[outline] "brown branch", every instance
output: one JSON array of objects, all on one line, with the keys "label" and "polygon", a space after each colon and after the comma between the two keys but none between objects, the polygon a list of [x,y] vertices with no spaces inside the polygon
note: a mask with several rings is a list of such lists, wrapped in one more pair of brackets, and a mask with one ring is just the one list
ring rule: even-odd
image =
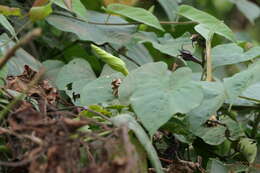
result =
[{"label": "brown branch", "polygon": [[19,48],[33,40],[34,38],[40,36],[42,32],[41,29],[37,28],[38,29],[35,29],[29,33],[17,43],[17,44],[7,51],[7,52],[0,60],[0,70],[15,54],[15,53]]}]

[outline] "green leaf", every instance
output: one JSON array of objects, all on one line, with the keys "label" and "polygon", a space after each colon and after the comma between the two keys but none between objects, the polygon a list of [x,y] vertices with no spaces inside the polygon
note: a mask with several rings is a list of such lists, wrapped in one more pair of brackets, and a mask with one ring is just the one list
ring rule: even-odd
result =
[{"label": "green leaf", "polygon": [[[126,43],[131,40],[132,33],[136,30],[136,26],[120,26],[122,27],[114,26],[108,26],[91,24],[80,20],[71,16],[52,15],[47,18],[47,22],[57,28],[63,31],[67,32],[71,32],[77,35],[79,40],[93,41],[94,42],[100,45],[108,42],[109,43],[113,43],[118,45],[122,45]],[[107,14],[103,14],[89,11],[88,16],[90,21],[100,22],[104,22],[108,16]],[[117,16],[110,16],[108,22],[119,23],[126,23],[126,21],[122,19]]]},{"label": "green leaf", "polygon": [[229,100],[229,102],[233,103],[234,100],[251,85],[256,82],[260,80],[259,78],[260,68],[260,61],[258,61],[258,62],[250,66],[248,69],[238,73],[233,76],[228,78],[224,78],[224,86],[226,90],[227,95]]},{"label": "green leaf", "polygon": [[210,31],[210,30],[205,27],[204,26],[203,24],[199,24],[195,26],[194,29],[207,40],[210,41],[211,40],[214,33]]},{"label": "green leaf", "polygon": [[0,14],[2,14],[6,16],[21,16],[21,12],[19,8],[12,8],[7,6],[1,5],[0,6]]},{"label": "green leaf", "polygon": [[238,144],[238,148],[241,153],[246,159],[249,163],[253,163],[256,158],[257,152],[257,144],[255,140],[247,138],[241,138]]},{"label": "green leaf", "polygon": [[224,126],[208,127],[201,126],[201,127],[196,130],[195,135],[203,139],[207,144],[214,145],[218,145],[222,143],[226,140],[225,134],[226,128]]},{"label": "green leaf", "polygon": [[85,7],[80,0],[73,0],[71,6],[72,4],[72,9],[70,9],[66,6],[64,1],[62,0],[55,0],[54,3],[60,7],[67,10],[71,12],[73,12],[79,17],[87,21],[88,19],[88,11]]},{"label": "green leaf", "polygon": [[80,94],[81,96],[81,105],[85,106],[88,105],[104,103],[110,102],[116,98],[113,93],[112,87],[112,83],[114,79],[119,79],[117,78],[123,79],[124,77],[124,76],[118,73],[114,73],[114,74],[101,77],[86,84],[83,88]]},{"label": "green leaf", "polygon": [[203,25],[203,27],[204,27],[212,32],[220,35],[234,42],[236,42],[234,35],[230,28],[227,26],[221,21],[207,13],[199,10],[187,5],[181,5],[179,8],[179,14],[189,19],[199,23]]},{"label": "green leaf", "polygon": [[131,115],[126,114],[122,114],[112,118],[111,119],[113,123],[114,124],[119,127],[127,125],[129,129],[131,129],[135,134],[141,144],[142,144],[146,151],[149,159],[150,159],[151,163],[155,169],[157,173],[163,173],[163,171],[162,166],[155,149],[154,148],[152,144],[152,143],[142,127],[138,123]]},{"label": "green leaf", "polygon": [[213,48],[212,51],[212,63],[214,67],[216,67],[226,65],[234,64],[250,60],[255,58],[260,57],[260,46],[256,46],[245,52],[244,52],[242,48],[233,43],[228,43],[230,44],[225,44],[219,45]]},{"label": "green leaf", "polygon": [[178,3],[176,1],[166,0],[158,0],[158,1],[160,4],[164,9],[170,21],[174,21],[176,20],[176,16],[178,15],[176,15],[178,11]]},{"label": "green leaf", "polygon": [[[37,71],[40,69],[41,65],[41,64],[37,59],[33,57],[23,49],[21,47],[20,49],[16,51],[15,56],[10,59],[7,64],[8,72],[9,77],[10,75],[15,76],[20,75],[23,73],[24,69],[24,65],[27,65],[34,70]],[[1,35],[0,36],[0,54],[5,54],[7,51],[8,50],[16,44],[12,41],[10,41],[10,38],[6,35],[8,34],[3,34]]]},{"label": "green leaf", "polygon": [[3,27],[9,31],[12,36],[13,37],[17,39],[16,33],[13,27],[9,22],[6,17],[0,14],[0,23]]},{"label": "green leaf", "polygon": [[44,74],[44,78],[48,79],[50,81],[54,84],[56,80],[58,74],[61,69],[65,64],[61,61],[57,60],[47,60],[42,63],[46,70],[46,73]]},{"label": "green leaf", "polygon": [[[254,84],[249,86],[244,92],[242,92],[241,96],[248,97],[246,98],[251,98],[255,99],[260,100],[260,82]],[[259,103],[253,101],[247,100],[240,98],[236,98],[238,99],[234,100],[233,105],[248,106],[253,106]]]},{"label": "green leaf", "polygon": [[202,88],[196,84],[191,80],[191,70],[187,68],[179,68],[176,72],[172,73],[167,69],[167,65],[161,61],[157,63],[150,63],[146,64],[139,68],[131,72],[124,80],[119,89],[119,97],[120,101],[126,104],[132,103],[131,104],[138,117],[149,132],[152,136],[156,131],[156,130],[164,124],[176,113],[186,113],[199,105],[203,97]]},{"label": "green leaf", "polygon": [[182,36],[175,39],[168,33],[166,33],[163,37],[159,37],[159,38],[153,33],[144,32],[140,32],[136,34],[135,33],[135,38],[139,40],[140,40],[141,43],[149,42],[152,43],[153,47],[159,51],[168,55],[176,57],[180,54],[179,50],[186,45],[191,45],[192,43],[190,37],[190,35],[186,34],[185,34]]},{"label": "green leaf", "polygon": [[107,64],[113,69],[116,71],[120,72],[126,76],[127,76],[129,72],[128,73],[128,69],[127,69],[125,64],[124,61],[117,57],[116,57],[100,48],[92,44],[91,43],[91,48],[94,53],[95,54],[103,61]]},{"label": "green leaf", "polygon": [[251,23],[255,23],[254,22],[260,15],[260,8],[254,3],[247,0],[228,0],[231,2],[235,3],[238,9],[248,18]]},{"label": "green leaf", "polygon": [[226,97],[223,84],[220,82],[200,82],[199,84],[202,86],[204,95],[203,101],[201,103],[199,107],[197,107],[187,114],[187,117],[186,117],[190,124],[190,131],[195,133],[200,126],[208,120],[210,116],[216,112],[222,105],[224,102]]},{"label": "green leaf", "polygon": [[57,77],[55,83],[60,90],[64,90],[74,103],[76,105],[80,105],[80,99],[77,97],[81,97],[80,94],[84,86],[88,83],[97,78],[96,77],[96,76],[88,62],[83,59],[79,58],[75,58],[66,65],[62,67],[62,68],[59,72]]},{"label": "green leaf", "polygon": [[157,18],[150,12],[142,8],[134,7],[121,4],[111,4],[104,10],[106,10],[111,13],[118,14],[129,18],[136,21],[141,22],[147,25],[158,29],[164,31]]},{"label": "green leaf", "polygon": [[207,171],[210,173],[229,173],[229,170],[227,166],[226,166],[221,162],[215,159],[210,159],[210,160],[207,165]]},{"label": "green leaf", "polygon": [[42,20],[48,16],[52,13],[52,2],[49,2],[49,3],[43,6],[39,6],[33,7],[30,9],[29,14],[30,19],[34,22],[35,21]]}]

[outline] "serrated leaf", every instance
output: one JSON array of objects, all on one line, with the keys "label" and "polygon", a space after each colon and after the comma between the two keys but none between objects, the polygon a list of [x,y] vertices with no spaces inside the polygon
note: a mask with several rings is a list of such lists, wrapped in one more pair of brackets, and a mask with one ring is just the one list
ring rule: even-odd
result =
[{"label": "serrated leaf", "polygon": [[158,29],[164,31],[157,18],[150,12],[142,8],[134,7],[121,4],[110,4],[106,9],[108,12],[121,15],[129,18],[136,21],[141,22],[147,25]]},{"label": "serrated leaf", "polygon": [[151,162],[157,173],[163,173],[163,171],[161,163],[158,157],[157,153],[152,144],[152,143],[147,135],[143,129],[138,123],[131,115],[126,114],[122,114],[115,117],[111,118],[112,121],[115,125],[120,127],[121,126],[127,125],[129,129],[131,129],[135,134],[141,144],[142,144],[146,151],[149,159]]},{"label": "serrated leaf", "polygon": [[216,18],[213,16],[205,12],[199,10],[187,5],[181,5],[179,8],[179,14],[189,19],[199,23],[212,32],[220,35],[234,42],[236,42],[234,35],[230,28],[221,21]]},{"label": "serrated leaf", "polygon": [[213,48],[212,49],[212,63],[214,67],[216,67],[226,65],[234,64],[250,60],[255,58],[260,57],[260,46],[257,46],[252,48],[245,52],[244,52],[242,48],[233,43],[228,43],[230,44],[225,44],[219,45]]},{"label": "serrated leaf", "polygon": [[[67,16],[56,15],[52,15],[47,18],[47,22],[57,28],[63,31],[67,32],[71,32],[77,35],[79,40],[93,41],[95,43],[100,45],[108,42],[109,43],[113,43],[118,45],[122,45],[126,43],[131,40],[132,33],[136,30],[136,26],[120,26],[122,27],[114,26],[108,26],[91,24],[70,16],[66,17]],[[103,14],[91,11],[89,11],[88,16],[90,21],[100,22],[104,22],[106,19],[108,15],[107,14]],[[122,19],[117,16],[110,16],[108,22],[119,23],[126,23],[126,21]]]},{"label": "serrated leaf", "polygon": [[7,6],[1,5],[0,6],[0,14],[2,14],[6,16],[21,16],[21,10],[18,8],[12,8]]},{"label": "serrated leaf", "polygon": [[191,70],[187,68],[179,68],[176,72],[172,73],[167,69],[167,64],[160,62],[156,63],[150,63],[146,64],[139,68],[131,72],[124,80],[119,89],[119,97],[120,101],[126,104],[130,103],[132,106],[138,117],[149,132],[152,136],[156,131],[156,130],[169,120],[173,114],[178,113],[186,113],[199,105],[203,97],[202,88],[198,86],[198,85],[191,81]]}]

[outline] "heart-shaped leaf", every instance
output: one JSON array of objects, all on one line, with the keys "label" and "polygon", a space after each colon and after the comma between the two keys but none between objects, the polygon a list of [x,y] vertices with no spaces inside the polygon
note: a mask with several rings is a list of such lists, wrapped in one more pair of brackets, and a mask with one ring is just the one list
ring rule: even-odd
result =
[{"label": "heart-shaped leaf", "polygon": [[195,83],[196,82],[191,81],[191,77],[192,71],[188,68],[181,68],[173,73],[168,70],[166,64],[161,62],[156,63],[150,63],[146,64],[139,68],[131,72],[124,80],[122,84],[119,89],[119,98],[122,102],[128,104],[129,102],[132,106],[138,117],[149,132],[152,136],[156,131],[156,130],[169,120],[173,114],[178,113],[186,113],[199,105],[203,97],[202,88]]}]

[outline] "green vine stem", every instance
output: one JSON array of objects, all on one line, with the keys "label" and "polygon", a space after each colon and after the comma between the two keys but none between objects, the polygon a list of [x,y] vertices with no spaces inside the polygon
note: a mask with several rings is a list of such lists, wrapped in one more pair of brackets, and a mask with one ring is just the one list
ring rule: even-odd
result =
[{"label": "green vine stem", "polygon": [[212,39],[206,41],[206,53],[205,57],[206,61],[206,68],[207,66],[206,71],[206,81],[212,81],[212,65],[211,50],[211,40]]}]

